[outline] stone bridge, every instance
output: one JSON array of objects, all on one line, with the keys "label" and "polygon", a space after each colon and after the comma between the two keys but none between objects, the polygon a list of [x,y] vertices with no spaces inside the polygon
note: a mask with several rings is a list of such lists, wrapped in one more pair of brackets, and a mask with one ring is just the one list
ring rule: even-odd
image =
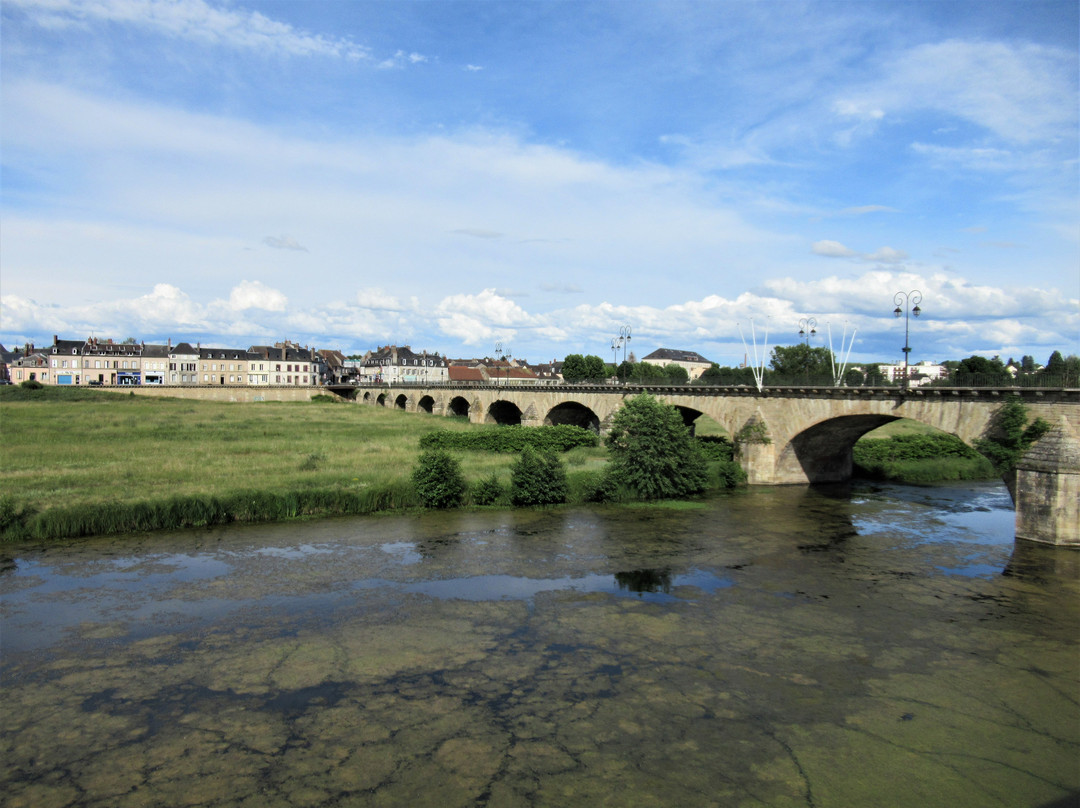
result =
[{"label": "stone bridge", "polygon": [[1053,543],[1080,543],[1080,390],[1036,388],[918,388],[906,391],[898,388],[777,388],[678,386],[569,385],[535,386],[385,385],[333,387],[334,392],[359,402],[439,415],[466,417],[475,423],[534,425],[571,423],[604,433],[624,400],[645,391],[678,409],[689,426],[703,414],[720,424],[738,444],[740,461],[751,484],[829,483],[849,479],[852,471],[852,446],[862,435],[890,421],[907,418],[938,428],[970,444],[992,431],[993,415],[1008,395],[1019,395],[1033,418],[1039,415],[1056,428],[1038,444],[1053,445],[1054,458],[1039,460],[1041,478],[1053,477],[1053,495],[1043,503],[1017,501],[1018,536],[1047,541],[1045,519],[1054,520]]}]

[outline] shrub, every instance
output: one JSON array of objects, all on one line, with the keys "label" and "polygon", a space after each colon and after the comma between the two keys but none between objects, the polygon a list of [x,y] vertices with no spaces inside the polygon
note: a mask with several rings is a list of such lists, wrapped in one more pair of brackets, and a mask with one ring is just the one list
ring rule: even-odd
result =
[{"label": "shrub", "polygon": [[440,450],[432,450],[421,454],[412,475],[413,484],[421,504],[429,508],[445,508],[457,506],[461,501],[467,486],[458,461],[447,452]]},{"label": "shrub", "polygon": [[926,435],[895,435],[888,439],[867,439],[857,442],[852,450],[855,470],[860,475],[912,483],[970,479],[985,479],[994,476],[994,470],[985,458],[954,435],[941,433]]},{"label": "shrub", "polygon": [[526,446],[518,460],[511,466],[511,503],[516,506],[545,505],[566,502],[568,490],[566,472],[557,457],[551,453],[539,453],[530,446]]},{"label": "shrub", "polygon": [[420,440],[421,449],[465,450],[510,453],[519,453],[527,446],[546,452],[564,452],[579,446],[596,447],[599,441],[595,432],[574,425],[564,425],[532,427],[525,428],[501,426],[465,431],[438,430],[425,434]]},{"label": "shrub", "polygon": [[990,436],[976,441],[976,448],[990,460],[996,470],[1008,479],[1014,475],[1016,463],[1032,444],[1050,430],[1050,424],[1041,418],[1037,418],[1029,425],[1027,409],[1017,396],[1010,396],[995,413],[992,421]]},{"label": "shrub", "polygon": [[20,387],[24,389],[31,390],[38,390],[42,389],[44,385],[40,382],[36,380],[27,380],[20,383]]},{"label": "shrub", "polygon": [[611,459],[608,466],[610,475],[609,488],[626,487],[641,499],[675,498],[701,492],[707,487],[708,479],[705,460],[697,442],[692,439],[677,410],[672,406],[663,404],[648,394],[643,394],[627,400],[614,416],[607,442]]},{"label": "shrub", "polygon": [[492,473],[489,477],[483,479],[476,482],[472,488],[471,493],[471,497],[474,504],[483,506],[495,504],[502,496],[504,492],[496,474]]},{"label": "shrub", "polygon": [[734,447],[730,440],[723,436],[717,435],[706,435],[695,438],[702,453],[706,460],[713,461],[732,461],[734,453]]}]

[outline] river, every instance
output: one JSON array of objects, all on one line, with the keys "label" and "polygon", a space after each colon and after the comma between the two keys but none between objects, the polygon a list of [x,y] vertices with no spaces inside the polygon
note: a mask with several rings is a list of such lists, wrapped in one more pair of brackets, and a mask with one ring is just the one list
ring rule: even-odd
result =
[{"label": "river", "polygon": [[1052,804],[1080,790],[1080,552],[1014,542],[1009,494],[998,484],[964,484],[912,487],[860,483],[832,488],[752,488],[694,504],[436,513],[241,527],[0,548],[2,710],[0,717],[0,789],[6,806],[611,806],[1022,807]]}]

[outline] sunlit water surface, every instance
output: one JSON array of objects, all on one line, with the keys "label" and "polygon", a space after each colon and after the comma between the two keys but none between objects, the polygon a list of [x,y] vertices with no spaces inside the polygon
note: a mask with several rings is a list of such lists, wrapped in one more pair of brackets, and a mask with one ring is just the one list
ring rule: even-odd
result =
[{"label": "sunlit water surface", "polygon": [[0,717],[0,793],[6,806],[797,806],[1040,806],[1080,791],[1080,553],[1014,542],[1009,495],[998,485],[910,487],[857,485],[838,489],[773,488],[742,491],[695,506],[426,514],[215,530],[0,549],[3,684]]}]

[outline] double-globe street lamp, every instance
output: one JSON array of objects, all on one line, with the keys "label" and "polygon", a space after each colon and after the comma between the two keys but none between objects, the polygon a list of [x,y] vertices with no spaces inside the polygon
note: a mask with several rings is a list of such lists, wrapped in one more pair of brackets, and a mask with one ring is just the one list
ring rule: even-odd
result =
[{"label": "double-globe street lamp", "polygon": [[893,312],[894,316],[898,318],[903,315],[905,319],[905,343],[903,348],[904,356],[904,376],[903,385],[904,389],[909,389],[909,355],[911,349],[909,345],[909,315],[917,317],[922,313],[918,305],[922,299],[921,291],[913,290],[909,292],[898,292],[894,297],[894,303],[896,307]]},{"label": "double-globe street lamp", "polygon": [[499,370],[500,366],[498,363],[503,360],[507,361],[507,368],[506,373],[507,383],[508,385],[509,365],[509,361],[511,357],[510,349],[507,348],[504,355],[503,346],[501,342],[497,342],[495,346],[496,376],[496,386],[499,386]]},{"label": "double-globe street lamp", "polygon": [[798,322],[800,330],[799,331],[799,336],[804,337],[808,346],[810,337],[816,335],[817,320],[813,317],[806,317],[800,319]]}]

